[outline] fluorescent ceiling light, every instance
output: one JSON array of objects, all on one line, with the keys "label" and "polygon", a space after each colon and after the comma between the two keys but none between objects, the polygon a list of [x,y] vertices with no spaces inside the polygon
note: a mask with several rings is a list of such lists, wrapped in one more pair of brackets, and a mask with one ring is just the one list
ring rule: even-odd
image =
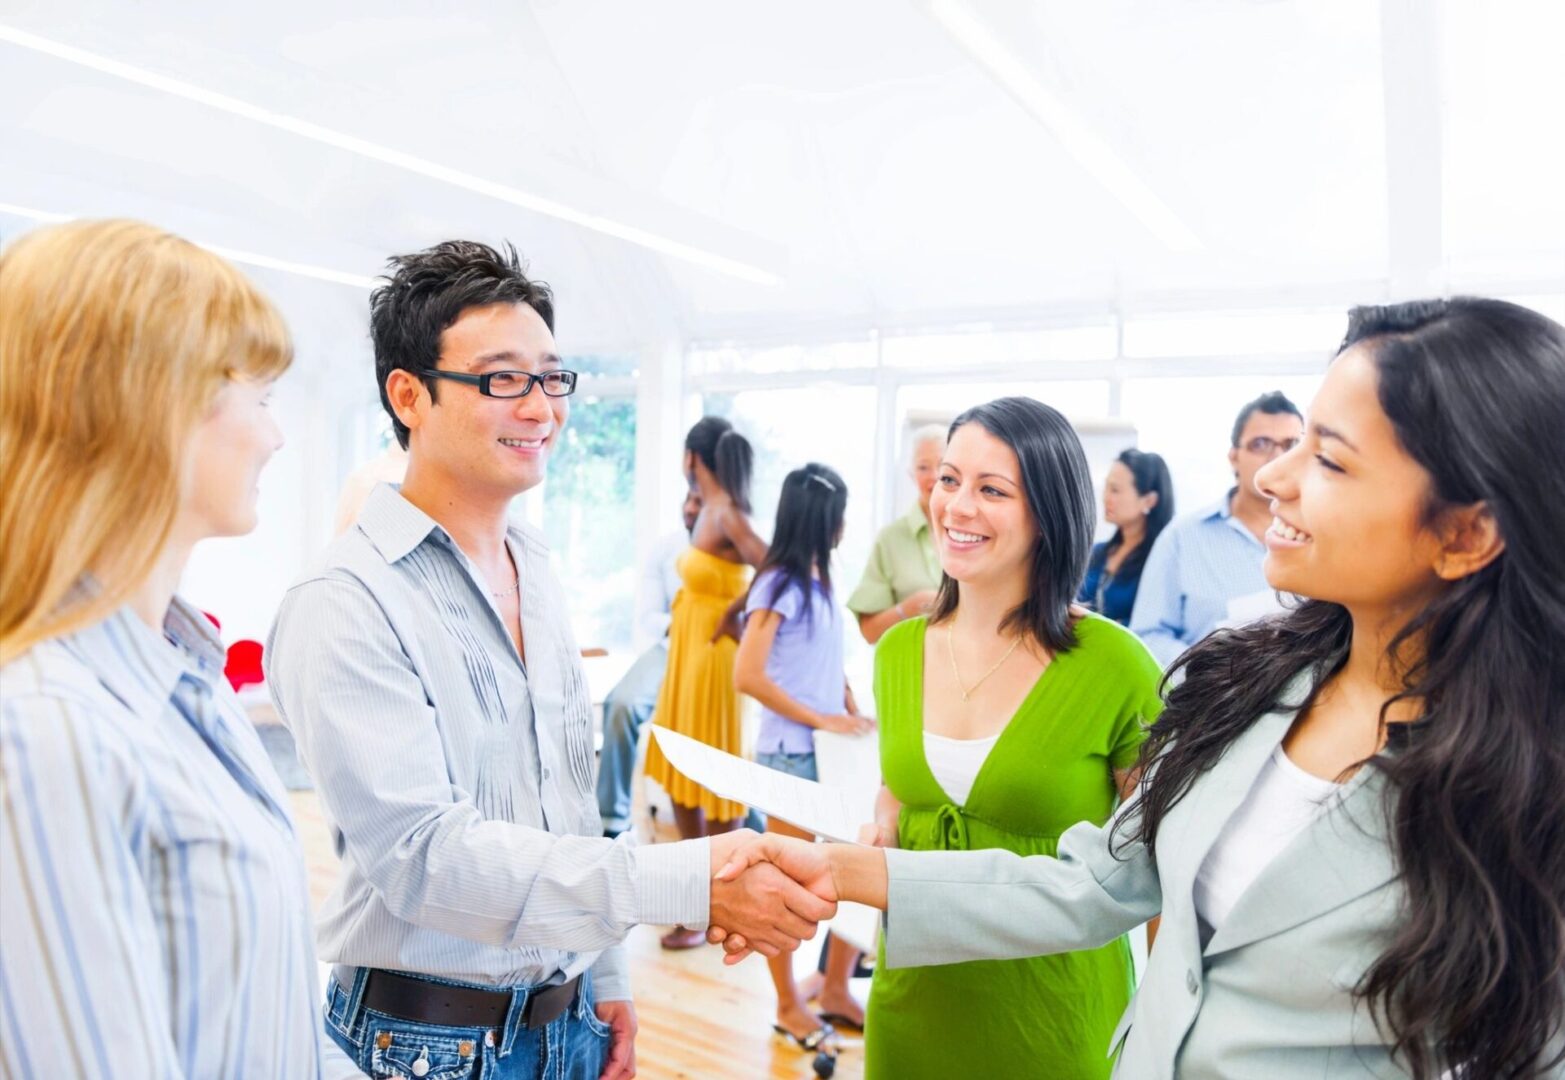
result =
[{"label": "fluorescent ceiling light", "polygon": [[1056,138],[1061,147],[1166,245],[1176,251],[1196,250],[1202,245],[1193,231],[1147,186],[1080,115],[1043,86],[1023,63],[958,0],[929,0],[928,11],[949,35]]},{"label": "fluorescent ceiling light", "polygon": [[489,197],[750,282],[766,285],[781,285],[781,277],[765,269],[600,215],[577,210],[560,202],[284,114],[278,113],[205,88],[0,24],[1,40],[220,110],[373,160]]},{"label": "fluorescent ceiling light", "polygon": [[7,203],[0,203],[0,214],[20,217],[41,222],[59,222],[71,220],[72,215],[54,213]]},{"label": "fluorescent ceiling light", "polygon": [[[375,278],[284,260],[261,254],[210,244],[197,240],[190,240],[196,245],[233,262],[286,272],[329,282],[369,289],[378,284]],[[78,215],[65,214],[0,202],[0,215],[10,215],[43,222],[54,223],[74,220]]]}]

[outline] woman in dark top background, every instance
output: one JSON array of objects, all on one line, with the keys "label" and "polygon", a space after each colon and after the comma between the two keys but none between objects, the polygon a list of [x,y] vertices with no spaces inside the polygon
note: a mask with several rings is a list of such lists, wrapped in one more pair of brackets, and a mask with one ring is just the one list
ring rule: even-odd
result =
[{"label": "woman in dark top background", "polygon": [[1128,624],[1138,589],[1142,568],[1154,541],[1174,515],[1174,499],[1170,472],[1160,455],[1132,449],[1123,451],[1110,468],[1104,487],[1104,519],[1117,528],[1110,540],[1094,545],[1078,600],[1097,612],[1123,625]]}]

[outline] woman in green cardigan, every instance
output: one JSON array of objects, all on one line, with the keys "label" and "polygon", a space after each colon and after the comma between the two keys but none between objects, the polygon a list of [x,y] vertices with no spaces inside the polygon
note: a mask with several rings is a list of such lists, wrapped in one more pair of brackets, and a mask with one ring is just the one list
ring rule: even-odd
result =
[{"label": "woman in green cardigan", "polygon": [[[1059,835],[1079,821],[1105,822],[1113,811],[1159,703],[1157,663],[1135,637],[1112,621],[1071,608],[1090,549],[1095,510],[1087,465],[1079,440],[1062,415],[1037,401],[1013,396],[971,409],[954,422],[931,499],[931,517],[944,578],[932,613],[891,627],[877,648],[875,690],[880,721],[883,780],[873,842],[913,850],[1003,849],[1025,855],[1054,855]],[[1131,955],[1125,938],[1096,949],[1044,957],[876,971],[866,1023],[866,1076],[872,1078],[979,1076],[1089,1080],[1108,1077],[1111,1062],[1102,1051],[1134,988]]]}]

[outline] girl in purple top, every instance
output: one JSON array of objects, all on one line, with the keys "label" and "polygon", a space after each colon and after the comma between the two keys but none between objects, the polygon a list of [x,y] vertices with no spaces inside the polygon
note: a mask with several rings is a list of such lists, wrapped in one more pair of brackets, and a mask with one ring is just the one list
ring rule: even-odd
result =
[{"label": "girl in purple top", "polygon": [[[811,780],[817,779],[814,749],[815,729],[862,735],[875,725],[859,714],[844,676],[842,619],[831,588],[830,555],[842,537],[847,491],[841,476],[827,466],[812,463],[790,473],[783,483],[772,544],[749,592],[745,610],[745,629],[735,660],[735,687],[762,704],[762,721],[755,759],[762,765]],[[793,978],[791,953],[768,960],[778,997],[776,1030],[805,1050],[818,1051],[833,1031],[804,1001]],[[850,993],[848,981],[858,959],[855,951],[839,940],[828,939],[826,979],[819,999],[822,1013],[862,1027],[863,1008]],[[767,831],[809,839],[814,837],[773,818]]]}]

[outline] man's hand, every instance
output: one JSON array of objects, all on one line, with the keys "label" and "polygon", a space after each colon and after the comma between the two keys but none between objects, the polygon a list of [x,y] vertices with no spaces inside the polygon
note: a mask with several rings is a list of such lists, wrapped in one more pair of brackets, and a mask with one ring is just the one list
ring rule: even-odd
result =
[{"label": "man's hand", "polygon": [[831,918],[836,912],[835,891],[830,885],[829,873],[823,883],[818,877],[799,882],[774,865],[769,855],[743,855],[747,848],[764,843],[768,839],[745,829],[711,837],[713,879],[708,923],[723,930],[722,936],[709,939],[716,943],[730,932],[742,935],[748,948],[770,957],[796,949],[802,940],[814,938],[818,922]]},{"label": "man's hand", "polygon": [[[824,904],[830,910],[819,918],[830,918],[835,912],[838,892],[825,851],[827,846],[771,833],[742,841],[727,854],[716,874],[708,942],[725,946],[725,964],[737,963],[755,950],[769,956],[765,942],[755,939],[739,925],[720,916],[716,906],[716,890],[726,882],[742,883],[758,872],[770,870],[801,889],[805,895]],[[713,863],[718,864],[718,855],[714,839]],[[805,937],[813,936],[813,927]]]},{"label": "man's hand", "polygon": [[599,1080],[631,1080],[636,1076],[635,1041],[638,1025],[634,1004],[629,1001],[596,1002],[594,1009],[597,1018],[611,1029],[610,1051]]}]

